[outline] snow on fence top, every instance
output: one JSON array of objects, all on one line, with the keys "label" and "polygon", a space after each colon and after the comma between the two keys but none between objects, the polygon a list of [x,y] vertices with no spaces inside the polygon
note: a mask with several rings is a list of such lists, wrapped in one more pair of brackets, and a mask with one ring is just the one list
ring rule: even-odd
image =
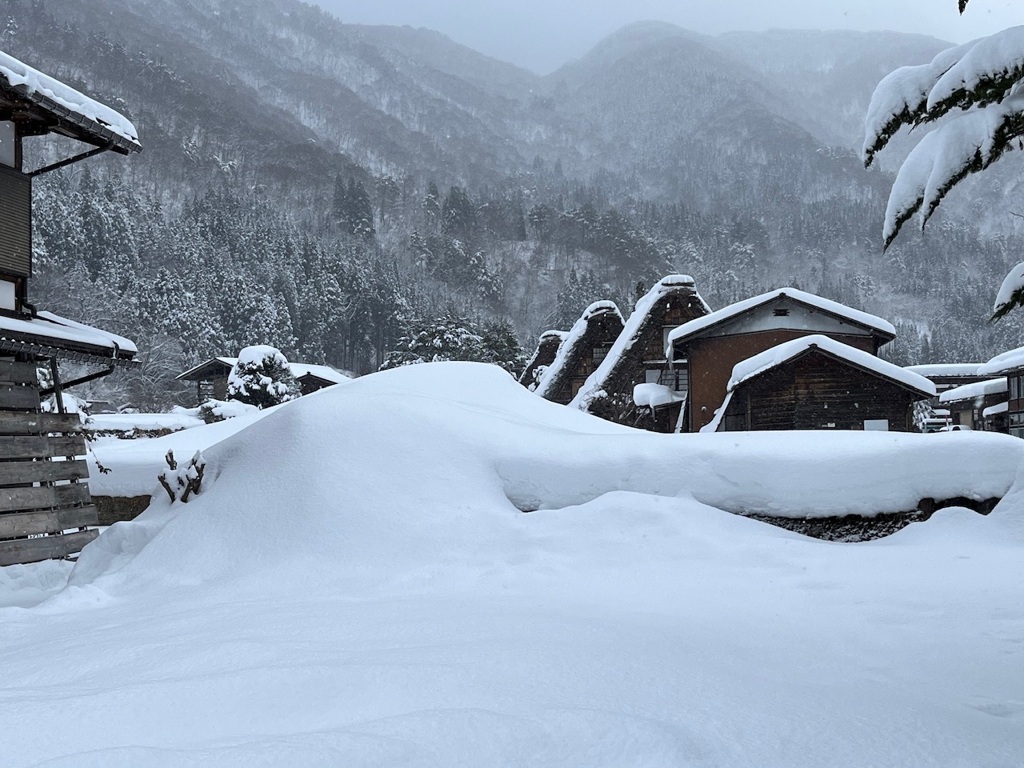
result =
[{"label": "snow on fence top", "polygon": [[105,142],[115,143],[125,153],[142,149],[138,137],[138,132],[132,122],[118,112],[96,101],[54,78],[39,71],[0,50],[0,87],[6,87],[51,113],[71,122]]},{"label": "snow on fence top", "polygon": [[607,300],[602,300],[593,303],[587,308],[569,331],[565,333],[554,360],[543,372],[534,393],[548,400],[556,395],[556,391],[562,380],[562,373],[571,360],[575,359],[577,348],[587,333],[589,321],[598,316],[606,314],[612,314],[616,316],[622,321],[621,312],[615,303]]},{"label": "snow on fence top", "polygon": [[703,331],[779,298],[788,298],[853,323],[870,328],[892,337],[896,335],[895,327],[890,323],[878,317],[831,300],[790,287],[785,287],[738,302],[706,315],[687,322],[669,333],[666,343],[666,355],[671,358],[672,345],[677,341],[695,336]]},{"label": "snow on fence top", "polygon": [[1005,373],[1012,370],[1020,368],[1024,368],[1024,347],[1020,347],[1000,354],[994,357],[984,364],[979,367],[978,371],[979,375],[995,375]]},{"label": "snow on fence top", "polygon": [[730,393],[742,383],[796,357],[812,348],[816,348],[849,362],[854,365],[918,391],[929,397],[936,395],[934,383],[920,375],[895,365],[868,353],[823,335],[815,334],[783,343],[738,363],[734,368],[727,389]]},{"label": "snow on fence top", "polygon": [[982,398],[988,395],[998,394],[1008,392],[1008,383],[1006,377],[1002,377],[973,383],[951,389],[942,393],[939,398],[940,403],[951,403]]},{"label": "snow on fence top", "polygon": [[701,303],[707,312],[711,312],[710,308],[695,289],[695,281],[690,275],[674,274],[662,278],[642,297],[637,301],[633,312],[629,317],[623,329],[599,367],[590,375],[569,405],[582,410],[588,410],[593,401],[604,391],[603,385],[622,358],[635,344],[642,326],[653,309],[662,298],[680,288],[693,288],[693,297]]}]

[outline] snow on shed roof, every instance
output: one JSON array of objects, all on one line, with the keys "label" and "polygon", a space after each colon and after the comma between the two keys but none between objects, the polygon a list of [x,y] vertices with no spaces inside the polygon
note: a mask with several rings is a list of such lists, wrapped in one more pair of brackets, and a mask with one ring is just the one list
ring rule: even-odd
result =
[{"label": "snow on shed roof", "polygon": [[693,297],[698,300],[707,312],[711,312],[710,308],[695,288],[695,281],[690,275],[674,274],[662,278],[642,297],[637,301],[633,312],[626,322],[623,329],[599,367],[590,375],[569,405],[586,411],[603,390],[603,385],[624,354],[628,352],[635,343],[642,326],[652,310],[662,298],[680,288],[689,288],[693,290]]},{"label": "snow on shed roof", "polygon": [[615,303],[607,300],[602,300],[593,303],[585,309],[581,316],[564,336],[553,361],[543,372],[535,390],[536,394],[547,399],[556,395],[556,391],[561,382],[564,369],[576,356],[577,347],[583,339],[588,329],[589,321],[598,316],[606,314],[612,314],[622,321],[621,312]]},{"label": "snow on shed roof", "polygon": [[982,398],[989,395],[1000,394],[1008,391],[1008,382],[1006,377],[999,377],[950,389],[942,393],[939,397],[940,403],[951,403]]},{"label": "snow on shed roof", "polygon": [[785,342],[739,363],[734,368],[727,388],[730,392],[743,383],[814,348],[844,360],[858,367],[922,393],[929,397],[936,395],[935,384],[924,377],[865,352],[823,335],[815,334]]},{"label": "snow on shed roof", "polygon": [[[311,375],[335,383],[347,383],[353,379],[329,366],[288,362],[289,369],[297,379],[307,375]],[[201,363],[179,374],[176,379],[187,380],[209,366],[218,362],[229,368],[233,368],[239,358],[229,357],[215,357]]]},{"label": "snow on shed roof", "polygon": [[979,367],[979,375],[993,375],[1005,373],[1012,370],[1020,368],[1024,368],[1024,347],[1020,347],[1000,354],[994,357]]},{"label": "snow on shed roof", "polygon": [[905,369],[926,377],[941,377],[950,378],[978,376],[982,363],[941,363],[939,364],[929,364],[906,366]]},{"label": "snow on shed roof", "polygon": [[85,135],[102,144],[111,144],[118,150],[126,154],[142,148],[138,138],[138,132],[132,122],[118,112],[98,102],[56,79],[33,68],[0,50],[0,89],[11,91],[55,117],[79,128]]},{"label": "snow on shed roof", "polygon": [[892,324],[878,317],[831,300],[790,287],[785,287],[738,302],[684,324],[670,332],[667,341],[667,353],[671,358],[671,346],[679,340],[692,338],[711,328],[780,298],[788,297],[793,300],[852,323],[866,327],[894,338],[897,332]]},{"label": "snow on shed roof", "polygon": [[[11,350],[17,347],[29,348],[36,347],[63,350],[115,360],[128,361],[138,352],[135,344],[126,338],[43,311],[34,316],[17,317],[0,314],[0,348]],[[38,350],[41,355],[45,350]]]}]

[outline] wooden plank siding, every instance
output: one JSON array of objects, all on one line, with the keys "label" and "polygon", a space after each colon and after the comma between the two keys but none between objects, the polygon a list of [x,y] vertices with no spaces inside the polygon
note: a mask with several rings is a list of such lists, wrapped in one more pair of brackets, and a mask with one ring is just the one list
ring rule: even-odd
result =
[{"label": "wooden plank siding", "polygon": [[889,380],[816,351],[811,352],[785,363],[736,387],[723,420],[724,430],[773,430],[814,429],[862,430],[866,420],[887,420],[890,431],[913,431],[911,407],[921,396]]},{"label": "wooden plank siding", "polygon": [[86,446],[78,415],[45,413],[41,411],[37,366],[30,362],[0,361],[0,566],[66,557],[76,553],[97,535],[98,513],[90,498],[87,483],[88,464],[76,457],[86,455]]},{"label": "wooden plank siding", "polygon": [[34,562],[50,559],[61,559],[80,552],[83,547],[97,537],[100,533],[95,529],[88,530],[56,536],[14,539],[0,542],[0,566]]}]

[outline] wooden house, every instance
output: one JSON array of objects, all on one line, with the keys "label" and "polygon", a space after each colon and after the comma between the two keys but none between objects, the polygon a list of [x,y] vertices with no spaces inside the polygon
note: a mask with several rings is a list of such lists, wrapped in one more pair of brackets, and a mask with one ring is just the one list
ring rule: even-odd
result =
[{"label": "wooden house", "polygon": [[734,304],[686,323],[668,333],[666,354],[675,364],[688,372],[687,395],[683,417],[684,431],[696,432],[709,424],[725,398],[734,367],[739,363],[785,342],[813,335],[823,335],[874,356],[880,347],[895,338],[895,328],[885,320],[827,299],[792,288],[782,288]]},{"label": "wooden house", "polygon": [[935,384],[937,394],[929,402],[920,404],[918,417],[923,431],[933,432],[955,423],[950,410],[939,402],[939,396],[946,391],[961,386],[982,381],[990,377],[977,373],[982,363],[941,363],[906,366],[906,369],[923,376]]},{"label": "wooden house", "polygon": [[568,335],[566,331],[548,330],[540,335],[537,346],[532,356],[518,379],[519,383],[531,390],[535,390],[543,373],[555,360],[559,347]]},{"label": "wooden house", "polygon": [[[586,381],[572,400],[573,406],[614,422],[660,431],[676,431],[682,405],[687,395],[688,380],[686,360],[670,361],[666,354],[666,340],[669,333],[679,325],[707,315],[711,310],[697,292],[693,279],[686,275],[671,275],[662,279],[645,295],[638,300],[634,310],[603,362]],[[670,398],[647,398],[638,402],[634,396],[636,386],[642,384],[657,384],[674,395]]]},{"label": "wooden house", "polygon": [[[196,382],[196,406],[201,405],[211,399],[226,401],[229,375],[238,358],[228,357],[217,357],[206,361],[178,375],[177,380]],[[299,384],[302,395],[306,395],[329,386],[350,381],[350,377],[326,365],[314,365],[298,363],[289,363],[289,367]]]},{"label": "wooden house", "polygon": [[[1006,410],[994,407],[1006,404],[1008,399],[1008,379],[1002,375],[943,391],[939,397],[940,407],[947,408],[950,414],[950,424],[963,426],[975,430],[1006,431],[998,428],[1005,426]],[[990,411],[986,420],[985,411]]]},{"label": "wooden house", "polygon": [[996,375],[1005,377],[1007,385],[1007,407],[1004,415],[1006,431],[1012,436],[1024,437],[1024,347],[1000,354],[981,366],[977,372],[981,375],[995,376]]},{"label": "wooden house", "polygon": [[870,353],[822,335],[810,335],[785,342],[735,365],[728,383],[726,398],[713,419],[702,431],[815,430],[825,429],[848,430],[914,431],[913,404],[934,396],[935,386],[924,377],[882,360]]},{"label": "wooden house", "polygon": [[[32,276],[32,180],[37,176],[109,150],[124,155],[142,150],[134,127],[124,116],[0,51],[0,459],[0,566],[70,556],[96,537],[97,513],[88,491],[85,449],[78,414],[65,412],[63,390],[106,375],[118,367],[132,365],[137,350],[130,340],[37,309],[29,300],[29,282]],[[40,168],[26,168],[25,140],[50,134],[84,144],[85,150]],[[73,381],[62,380],[59,362],[72,361],[93,370]],[[56,412],[42,412],[41,397],[55,396]],[[39,385],[39,368],[47,369],[46,386]]]},{"label": "wooden house", "polygon": [[617,306],[611,301],[600,301],[592,304],[586,309],[561,342],[554,358],[540,377],[535,392],[545,399],[565,405],[570,403],[588,378],[602,363],[624,327],[623,319]]}]

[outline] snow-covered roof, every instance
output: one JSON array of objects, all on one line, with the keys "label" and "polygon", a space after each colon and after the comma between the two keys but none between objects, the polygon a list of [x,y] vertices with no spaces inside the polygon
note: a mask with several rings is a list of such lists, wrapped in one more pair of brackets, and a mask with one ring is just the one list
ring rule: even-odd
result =
[{"label": "snow-covered roof", "polygon": [[571,329],[565,334],[554,359],[542,373],[535,392],[539,396],[548,399],[555,396],[562,381],[562,375],[566,368],[576,357],[577,348],[587,333],[589,322],[600,315],[612,315],[622,322],[621,312],[614,302],[602,300],[593,303],[587,307]]},{"label": "snow-covered roof", "polygon": [[[288,362],[288,367],[297,379],[309,375],[335,383],[343,383],[351,381],[350,377],[329,366]],[[233,368],[238,361],[236,357],[215,357],[191,368],[178,375],[175,379],[186,380],[212,364],[218,362],[229,368]]]},{"label": "snow-covered roof", "polygon": [[994,357],[979,367],[978,375],[995,375],[1005,373],[1012,370],[1020,368],[1024,368],[1024,347],[1020,347],[1000,354]]},{"label": "snow-covered roof", "polygon": [[873,355],[820,334],[814,334],[783,343],[738,363],[734,368],[727,388],[730,393],[741,384],[814,348],[844,360],[851,364],[929,396],[934,396],[936,392],[934,383],[920,375],[888,362]]},{"label": "snow-covered roof", "polygon": [[700,302],[706,312],[711,312],[710,308],[695,289],[695,281],[690,275],[674,274],[662,278],[642,297],[638,300],[633,311],[620,334],[599,367],[590,375],[570,404],[585,411],[597,396],[604,391],[603,384],[618,364],[621,358],[632,348],[645,321],[652,310],[661,299],[681,288],[690,288],[693,292],[693,298]]},{"label": "snow-covered roof", "polygon": [[942,393],[939,397],[940,403],[951,403],[982,398],[986,396],[1004,393],[1008,391],[1008,383],[1006,377],[999,377],[950,389]]},{"label": "snow-covered roof", "polygon": [[1009,404],[1007,400],[1003,402],[998,403],[984,409],[982,413],[984,419],[1003,413],[1007,413]]},{"label": "snow-covered roof", "polygon": [[940,363],[938,364],[927,364],[906,366],[906,370],[914,372],[927,378],[955,378],[962,377],[966,378],[978,376],[982,363]]},{"label": "snow-covered roof", "polygon": [[0,50],[0,89],[11,91],[54,117],[78,128],[76,132],[103,144],[111,144],[116,149],[126,154],[142,148],[138,138],[138,132],[132,122],[118,112],[96,101],[54,78],[31,67]]},{"label": "snow-covered roof", "polygon": [[297,363],[289,363],[289,367],[296,378],[301,378],[308,375],[331,382],[336,384],[349,382],[353,379],[329,366]]},{"label": "snow-covered roof", "polygon": [[689,321],[670,332],[666,342],[666,353],[670,358],[672,345],[680,340],[692,338],[711,328],[722,324],[738,316],[756,309],[781,298],[787,298],[848,322],[865,327],[893,338],[897,333],[891,323],[871,314],[848,307],[840,303],[790,287],[785,287],[738,302],[699,318]]},{"label": "snow-covered roof", "polygon": [[[34,316],[17,317],[0,313],[0,348],[11,350],[16,348],[46,354],[45,349],[55,351],[66,350],[113,360],[128,361],[138,352],[135,344],[126,338],[43,311]],[[32,347],[41,348],[35,351]]]}]

